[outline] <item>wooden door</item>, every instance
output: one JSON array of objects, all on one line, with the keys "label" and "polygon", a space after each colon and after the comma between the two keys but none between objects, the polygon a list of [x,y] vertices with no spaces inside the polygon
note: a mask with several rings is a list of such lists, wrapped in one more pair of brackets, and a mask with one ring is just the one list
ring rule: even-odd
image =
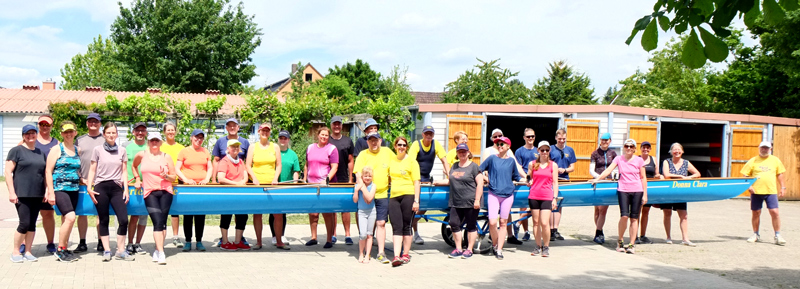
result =
[{"label": "wooden door", "polygon": [[592,178],[589,169],[591,153],[597,149],[598,144],[600,120],[566,119],[565,122],[567,133],[567,145],[573,148],[575,151],[577,161],[575,164],[575,170],[570,175],[570,180],[584,180]]},{"label": "wooden door", "polygon": [[480,158],[482,142],[482,128],[484,117],[479,115],[461,115],[449,114],[446,116],[447,120],[447,127],[446,131],[447,135],[447,143],[443,145],[447,151],[455,148],[455,142],[453,136],[456,132],[461,131],[465,132],[468,136],[468,140],[467,144],[473,155],[473,162],[480,165]]},{"label": "wooden door", "polygon": [[779,158],[786,168],[785,177],[787,190],[785,196],[780,200],[800,200],[800,170],[797,169],[800,167],[800,128],[789,126],[773,126],[773,155]]},{"label": "wooden door", "polygon": [[[731,156],[729,165],[731,177],[742,177],[741,170],[748,160],[760,153],[758,147],[762,139],[763,125],[731,125],[732,132],[731,151]],[[748,190],[739,196],[746,197],[750,195]]]}]

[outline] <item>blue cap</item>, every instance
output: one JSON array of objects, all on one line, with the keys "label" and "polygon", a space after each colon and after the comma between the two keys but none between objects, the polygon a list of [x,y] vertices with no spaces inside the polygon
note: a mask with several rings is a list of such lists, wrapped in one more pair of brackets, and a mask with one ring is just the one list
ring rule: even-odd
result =
[{"label": "blue cap", "polygon": [[379,133],[377,132],[373,132],[367,135],[367,137],[368,141],[371,138],[376,138],[380,139],[381,137]]},{"label": "blue cap", "polygon": [[652,145],[648,142],[650,141],[645,141],[641,143],[640,147],[642,147],[646,146],[650,147]]},{"label": "blue cap", "polygon": [[239,125],[238,121],[234,118],[229,118],[226,122],[226,124],[230,122],[234,122],[235,124]]},{"label": "blue cap", "polygon": [[203,134],[201,135],[205,136],[204,132],[200,129],[194,129],[191,134],[192,137],[194,137],[200,134]]},{"label": "blue cap", "polygon": [[466,143],[461,143],[456,146],[456,151],[466,150],[469,151],[469,149]]},{"label": "blue cap", "polygon": [[422,132],[424,133],[428,132],[435,133],[434,128],[430,125],[425,125],[423,128]]},{"label": "blue cap", "polygon": [[364,124],[364,130],[370,126],[372,126],[374,125],[379,127],[379,124],[372,118],[370,118],[366,120]]},{"label": "blue cap", "polygon": [[38,133],[38,130],[36,126],[31,124],[26,124],[22,129],[22,134],[24,134],[30,131],[31,130],[36,131],[34,132]]},{"label": "blue cap", "polygon": [[289,132],[285,130],[281,130],[279,133],[279,137],[283,137],[290,138],[290,134]]},{"label": "blue cap", "polygon": [[602,140],[610,140],[611,138],[611,134],[607,132],[605,133],[603,133],[600,138]]},{"label": "blue cap", "polygon": [[87,118],[87,120],[90,119],[95,119],[99,121],[103,121],[102,120],[99,114],[97,113],[90,113]]}]

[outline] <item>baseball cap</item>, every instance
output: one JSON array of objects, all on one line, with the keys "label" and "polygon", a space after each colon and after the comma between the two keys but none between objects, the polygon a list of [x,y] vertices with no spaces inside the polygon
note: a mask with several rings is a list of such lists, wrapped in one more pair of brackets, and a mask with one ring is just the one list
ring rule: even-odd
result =
[{"label": "baseball cap", "polygon": [[611,138],[611,134],[609,133],[603,133],[600,138],[602,140],[610,140]]},{"label": "baseball cap", "polygon": [[545,146],[550,147],[550,143],[547,141],[542,141],[538,144],[537,148],[540,148]]},{"label": "baseball cap", "polygon": [[333,116],[330,121],[331,125],[332,124],[336,122],[344,123],[343,122],[342,117],[340,116]]},{"label": "baseball cap", "polygon": [[502,130],[498,129],[500,128],[496,128],[492,131],[491,135],[493,135],[497,133],[503,134]]},{"label": "baseball cap", "polygon": [[378,138],[380,139],[381,137],[379,133],[377,132],[373,132],[369,134],[368,133],[367,139],[369,140],[371,138]]},{"label": "baseball cap", "polygon": [[51,116],[49,115],[42,115],[38,118],[38,122],[45,122],[51,125],[53,124],[53,120]]},{"label": "baseball cap", "polygon": [[95,119],[99,121],[103,121],[102,120],[99,114],[95,113],[90,113],[87,118],[87,120],[90,119]]},{"label": "baseball cap", "polygon": [[505,143],[509,146],[511,146],[511,140],[506,137],[499,137],[494,140],[494,143],[500,142],[504,142]]},{"label": "baseball cap", "polygon": [[69,124],[69,123],[67,124],[63,124],[62,127],[61,132],[65,132],[71,130],[75,131],[76,129],[75,125],[73,124]]},{"label": "baseball cap", "polygon": [[764,141],[760,143],[759,147],[765,147],[772,148],[772,147],[771,143],[767,141]]},{"label": "baseball cap", "polygon": [[469,151],[469,149],[466,143],[460,143],[462,144],[458,144],[456,148],[456,151],[466,150]]},{"label": "baseball cap", "polygon": [[424,133],[428,132],[435,133],[435,132],[434,128],[430,125],[425,125],[423,128],[422,132]]},{"label": "baseball cap", "polygon": [[265,123],[261,123],[259,127],[259,131],[265,128],[268,128],[269,130],[273,129],[271,127],[271,123],[267,122],[263,122]]},{"label": "baseball cap", "polygon": [[146,128],[147,128],[146,124],[143,122],[137,122],[133,127],[133,129],[135,129],[141,126],[145,127]]},{"label": "baseball cap", "polygon": [[364,130],[370,126],[372,126],[374,125],[379,127],[379,124],[372,118],[370,118],[366,120],[364,124]]},{"label": "baseball cap", "polygon": [[632,139],[627,139],[626,141],[625,139],[624,145],[633,145],[635,148],[636,144],[636,141]]},{"label": "baseball cap", "polygon": [[24,126],[22,130],[22,134],[24,134],[30,131],[31,130],[33,130],[38,133],[38,130],[36,126],[31,124],[28,124]]},{"label": "baseball cap", "polygon": [[285,130],[281,130],[279,133],[279,137],[283,137],[290,138],[290,134],[289,132]]},{"label": "baseball cap", "polygon": [[151,140],[156,139],[160,141],[164,141],[163,140],[160,133],[156,132],[149,132],[148,135],[148,141]]},{"label": "baseball cap", "polygon": [[231,139],[227,141],[227,146],[229,147],[233,146],[237,146],[241,145],[241,142],[237,139]]},{"label": "baseball cap", "polygon": [[227,123],[233,122],[238,125],[239,124],[238,121],[234,118],[229,118],[228,120],[227,118],[226,124],[227,126]]},{"label": "baseball cap", "polygon": [[204,136],[205,136],[205,133],[200,129],[194,129],[191,134],[192,137],[194,137],[201,134]]},{"label": "baseball cap", "polygon": [[647,141],[643,141],[640,146],[641,147],[647,146],[651,146],[651,144]]}]

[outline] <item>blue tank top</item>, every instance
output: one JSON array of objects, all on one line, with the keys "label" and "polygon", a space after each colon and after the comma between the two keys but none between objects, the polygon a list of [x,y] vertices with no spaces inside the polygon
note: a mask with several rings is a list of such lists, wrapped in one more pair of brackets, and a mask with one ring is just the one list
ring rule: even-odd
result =
[{"label": "blue tank top", "polygon": [[58,145],[61,151],[61,155],[57,160],[53,172],[54,191],[78,191],[80,179],[79,173],[80,169],[80,158],[77,152],[77,147],[73,147],[76,153],[73,157],[66,154],[63,143]]},{"label": "blue tank top", "polygon": [[420,167],[420,172],[421,182],[432,182],[432,179],[430,175],[436,158],[435,145],[435,140],[431,141],[430,151],[426,152],[423,150],[422,141],[418,141],[419,150],[417,154],[416,160]]},{"label": "blue tank top", "polygon": [[[369,204],[366,203],[363,196],[363,192],[359,191],[358,208],[360,210],[371,210],[375,205],[374,200]],[[374,182],[367,186],[367,190],[372,190],[374,186]]]}]

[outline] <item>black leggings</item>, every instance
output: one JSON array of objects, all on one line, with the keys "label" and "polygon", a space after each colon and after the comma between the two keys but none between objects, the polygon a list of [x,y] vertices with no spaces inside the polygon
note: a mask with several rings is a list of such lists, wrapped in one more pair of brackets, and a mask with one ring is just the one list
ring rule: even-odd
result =
[{"label": "black leggings", "polygon": [[127,207],[123,198],[124,190],[120,185],[113,181],[109,180],[98,183],[94,186],[95,191],[99,194],[95,196],[97,203],[95,206],[98,212],[99,226],[99,236],[109,236],[109,221],[110,207],[113,207],[116,214],[119,225],[117,232],[118,237],[127,235],[128,221]]},{"label": "black leggings", "polygon": [[173,195],[165,190],[156,190],[151,192],[144,200],[148,213],[153,223],[153,231],[158,232],[166,230],[168,217],[169,217],[169,212],[173,199]]},{"label": "black leggings", "polygon": [[[235,229],[238,230],[243,230],[246,228],[246,224],[248,219],[248,215],[246,214],[236,214],[235,217]],[[221,215],[220,224],[220,228],[223,229],[228,230],[231,222],[232,216],[233,215]]]},{"label": "black leggings", "polygon": [[54,192],[56,199],[56,206],[60,211],[63,216],[71,212],[74,212],[77,207],[78,201],[78,197],[79,191],[56,191]]},{"label": "black leggings", "polygon": [[389,199],[389,218],[392,225],[393,235],[398,236],[412,236],[412,230],[411,223],[415,214],[412,210],[415,195],[401,195],[403,196],[393,197]]},{"label": "black leggings", "polygon": [[192,228],[193,222],[196,233],[197,238],[196,242],[201,242],[203,234],[205,222],[205,215],[184,215],[184,221],[183,225],[186,242],[191,242],[192,238]]},{"label": "black leggings", "polygon": [[642,205],[643,192],[625,192],[617,191],[617,195],[621,213],[621,217],[629,217],[633,219],[638,219]]},{"label": "black leggings", "polygon": [[42,203],[43,199],[42,197],[20,197],[15,205],[18,214],[19,220],[19,224],[17,228],[17,232],[21,234],[25,234],[29,232],[33,233],[36,229],[36,223]]},{"label": "black leggings", "polygon": [[449,223],[451,231],[455,233],[460,232],[463,224],[466,224],[466,232],[477,232],[477,218],[479,214],[479,210],[472,208],[459,208],[451,207],[449,217]]},{"label": "black leggings", "polygon": [[[270,231],[271,232],[273,237],[276,236],[275,233],[273,225],[275,219],[274,214],[269,214],[269,218],[268,219],[269,223]],[[286,214],[279,214],[283,216],[283,221],[284,219],[283,225],[284,225],[282,229],[282,236],[285,236],[286,224],[287,220],[286,218]]]}]

